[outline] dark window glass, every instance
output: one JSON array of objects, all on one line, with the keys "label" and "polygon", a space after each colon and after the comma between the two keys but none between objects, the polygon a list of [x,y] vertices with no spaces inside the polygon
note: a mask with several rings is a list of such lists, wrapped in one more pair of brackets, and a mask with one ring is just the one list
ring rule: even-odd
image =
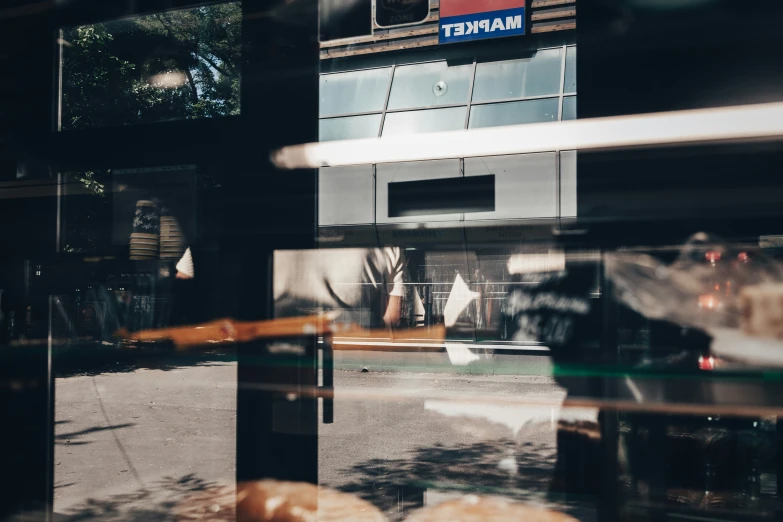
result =
[{"label": "dark window glass", "polygon": [[103,253],[110,252],[112,235],[113,217],[111,172],[104,169],[87,171],[63,173],[61,212],[61,250],[66,253]]},{"label": "dark window glass", "polygon": [[319,26],[320,32],[320,41],[324,42],[337,39],[372,35],[372,0],[319,0],[318,4],[320,20]]},{"label": "dark window glass", "polygon": [[403,1],[385,0],[375,2],[375,18],[376,22],[379,27],[392,27],[420,23],[428,17],[430,10],[429,0],[407,0]]},{"label": "dark window glass", "polygon": [[559,98],[544,99],[473,106],[471,110],[469,128],[476,128],[520,124],[550,121],[556,121],[558,117],[558,108]]},{"label": "dark window glass", "polygon": [[64,29],[62,39],[63,53],[61,107],[61,130],[233,115],[240,113],[240,70],[241,2],[234,2],[161,13]]},{"label": "dark window glass", "polygon": [[[123,260],[134,255],[133,246],[146,249],[145,255],[162,258],[181,257],[186,241],[195,237],[197,171],[195,166],[185,166],[114,170],[102,169],[62,173],[61,230],[60,245],[62,252],[118,256]],[[134,233],[158,235],[158,239],[146,238],[135,244]],[[141,208],[152,208],[150,218],[141,218],[135,213]],[[160,226],[164,221],[168,223],[176,222],[175,230],[170,226]],[[155,242],[160,244],[151,246],[149,241]],[[151,247],[154,253],[148,253]]]},{"label": "dark window glass", "polygon": [[427,215],[450,214],[468,212],[491,212],[495,210],[495,174],[490,175],[412,181],[389,183],[388,188],[388,215],[392,218]]}]

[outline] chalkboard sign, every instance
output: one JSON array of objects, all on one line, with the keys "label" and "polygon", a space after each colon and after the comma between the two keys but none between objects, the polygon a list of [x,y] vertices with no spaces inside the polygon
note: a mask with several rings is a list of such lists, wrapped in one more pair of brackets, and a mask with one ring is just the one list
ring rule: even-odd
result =
[{"label": "chalkboard sign", "polygon": [[376,0],[376,6],[375,19],[378,26],[385,28],[407,25],[421,24],[426,20],[430,13],[429,0]]},{"label": "chalkboard sign", "polygon": [[596,264],[583,262],[570,263],[566,262],[563,269],[516,276],[520,284],[512,286],[506,306],[507,325],[510,339],[522,343],[538,342],[550,347],[555,362],[578,362],[585,354],[583,348],[597,345],[600,339],[599,300],[593,297],[596,281]]}]

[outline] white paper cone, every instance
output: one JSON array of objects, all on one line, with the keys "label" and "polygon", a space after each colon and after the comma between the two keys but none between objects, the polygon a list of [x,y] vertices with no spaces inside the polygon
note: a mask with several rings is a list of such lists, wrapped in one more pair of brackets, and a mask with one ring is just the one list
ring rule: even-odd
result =
[{"label": "white paper cone", "polygon": [[192,257],[190,248],[187,248],[183,256],[178,262],[176,266],[176,270],[192,278],[194,277],[194,269]]},{"label": "white paper cone", "polygon": [[446,304],[444,308],[444,320],[446,327],[450,327],[454,325],[460,315],[474,299],[478,298],[479,293],[471,291],[460,275],[458,273],[451,290]]}]

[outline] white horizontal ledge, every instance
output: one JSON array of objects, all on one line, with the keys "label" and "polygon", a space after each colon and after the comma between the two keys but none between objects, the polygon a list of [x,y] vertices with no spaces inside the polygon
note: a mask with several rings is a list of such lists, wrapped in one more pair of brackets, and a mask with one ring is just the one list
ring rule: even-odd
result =
[{"label": "white horizontal ledge", "polygon": [[353,338],[349,339],[335,337],[332,343],[335,346],[347,345],[356,346],[363,345],[375,347],[411,347],[434,348],[441,348],[445,349],[448,345],[454,346],[456,345],[474,349],[512,350],[523,351],[534,351],[549,352],[551,348],[537,344],[526,344],[516,343],[494,344],[475,342],[468,340],[460,340],[456,339],[447,343],[434,343],[424,340],[420,342],[371,341]]},{"label": "white horizontal ledge", "polygon": [[287,169],[459,158],[568,150],[589,150],[676,144],[695,144],[731,140],[768,139],[783,137],[783,102],[741,106],[542,123],[388,137],[313,143],[285,147],[273,152],[271,158],[276,167]]}]

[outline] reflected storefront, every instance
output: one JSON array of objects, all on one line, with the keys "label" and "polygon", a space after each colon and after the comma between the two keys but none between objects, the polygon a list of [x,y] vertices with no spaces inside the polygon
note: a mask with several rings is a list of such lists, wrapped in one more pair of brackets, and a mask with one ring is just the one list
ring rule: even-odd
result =
[{"label": "reflected storefront", "polygon": [[[405,255],[407,271],[401,325],[443,324],[443,309],[455,279],[481,297],[468,308],[466,320],[477,328],[468,338],[487,341],[511,341],[502,333],[501,318],[512,282],[504,263],[520,242],[515,237],[521,229],[534,250],[547,251],[548,229],[577,216],[576,151],[558,151],[547,153],[319,168],[318,203],[319,245],[323,248],[347,246],[399,248]],[[572,29],[548,35],[461,44],[456,47],[429,43],[416,49],[391,52],[383,44],[373,47],[369,38],[359,54],[350,52],[359,44],[335,42],[321,55],[319,136],[321,141],[398,136],[433,132],[463,130],[574,119],[576,115],[576,48]],[[570,23],[573,10],[539,11]],[[484,348],[503,349],[503,345],[489,344]],[[399,38],[392,31],[383,38]]]}]

